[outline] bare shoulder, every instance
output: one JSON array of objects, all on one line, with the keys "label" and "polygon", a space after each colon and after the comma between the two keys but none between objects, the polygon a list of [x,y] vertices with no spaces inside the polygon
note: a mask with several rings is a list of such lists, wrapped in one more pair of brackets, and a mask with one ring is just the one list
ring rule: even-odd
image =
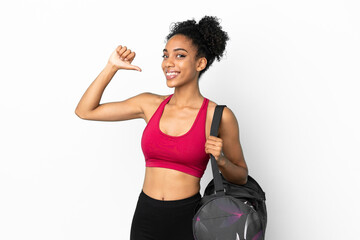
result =
[{"label": "bare shoulder", "polygon": [[[226,105],[223,110],[222,117],[220,122],[219,131],[219,136],[226,134],[226,133],[234,130],[238,130],[238,123],[235,115],[232,110],[228,107]],[[209,100],[207,116],[211,124],[214,115],[215,109],[215,108],[218,104],[216,102]]]},{"label": "bare shoulder", "polygon": [[[233,112],[228,106],[224,107],[222,115],[222,121],[226,121],[226,122],[236,119],[236,118]],[[208,107],[208,114],[212,114],[210,115],[213,116],[215,109],[215,108],[218,104],[216,102],[209,100]]]},{"label": "bare shoulder", "polygon": [[159,106],[166,98],[170,96],[170,94],[168,95],[161,95],[149,92],[145,92],[141,94],[140,93],[139,101],[141,101],[141,104],[144,115],[144,120],[145,120],[147,124],[148,122]]},{"label": "bare shoulder", "polygon": [[164,100],[169,96],[170,96],[170,94],[168,95],[161,95],[149,92],[144,92],[138,95],[141,96],[142,100],[146,100],[154,102],[158,101],[159,102],[163,101]]},{"label": "bare shoulder", "polygon": [[226,106],[226,108],[225,106],[223,112],[222,121],[224,121],[226,123],[234,123],[232,122],[236,121],[236,117],[234,113],[230,108]]},{"label": "bare shoulder", "polygon": [[161,95],[149,92],[143,92],[136,97],[138,97],[137,101],[143,106],[144,110],[145,110],[150,107],[151,108],[155,106],[159,106],[163,100],[164,101],[169,95]]},{"label": "bare shoulder", "polygon": [[239,131],[238,121],[237,120],[235,115],[231,109],[227,107],[224,107],[223,112],[222,118],[220,123],[219,132],[219,136],[231,136],[236,138],[234,139],[238,139]]}]

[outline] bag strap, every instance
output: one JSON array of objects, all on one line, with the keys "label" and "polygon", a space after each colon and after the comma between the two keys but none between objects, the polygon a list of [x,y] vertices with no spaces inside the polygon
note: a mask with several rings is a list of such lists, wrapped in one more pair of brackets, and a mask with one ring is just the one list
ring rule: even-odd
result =
[{"label": "bag strap", "polygon": [[[217,163],[215,157],[211,154],[210,153],[212,169],[213,174],[215,191],[215,195],[221,196],[225,195],[225,189],[222,180]],[[217,105],[215,108],[213,119],[212,121],[210,135],[213,136],[217,137],[223,110],[226,105]]]}]

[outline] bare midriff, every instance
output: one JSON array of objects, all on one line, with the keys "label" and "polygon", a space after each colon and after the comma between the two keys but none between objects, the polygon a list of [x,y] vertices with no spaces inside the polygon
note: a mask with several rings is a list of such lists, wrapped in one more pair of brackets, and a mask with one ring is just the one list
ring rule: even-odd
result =
[{"label": "bare midriff", "polygon": [[199,192],[200,188],[200,178],[172,169],[156,167],[146,167],[145,176],[143,187],[143,192],[147,195],[155,199],[162,200],[178,200],[190,197],[194,195]]}]

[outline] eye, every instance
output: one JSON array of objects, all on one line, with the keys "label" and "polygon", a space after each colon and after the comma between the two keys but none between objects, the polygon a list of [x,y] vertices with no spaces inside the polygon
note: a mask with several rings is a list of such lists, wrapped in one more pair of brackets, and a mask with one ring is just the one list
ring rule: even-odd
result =
[{"label": "eye", "polygon": [[163,54],[162,58],[168,58],[168,56],[164,54]]},{"label": "eye", "polygon": [[185,55],[181,54],[177,54],[178,59],[179,58],[182,58],[187,57]]}]

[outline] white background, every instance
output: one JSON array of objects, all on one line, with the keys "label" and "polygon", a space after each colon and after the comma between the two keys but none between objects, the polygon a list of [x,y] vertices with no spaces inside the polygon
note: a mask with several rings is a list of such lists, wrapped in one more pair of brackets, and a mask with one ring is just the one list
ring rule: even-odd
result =
[{"label": "white background", "polygon": [[[0,109],[1,113],[0,138],[0,240],[34,239],[38,240],[129,239],[131,222],[137,199],[142,187],[145,165],[140,143],[142,132],[146,124],[143,119],[120,122],[83,121],[74,114],[75,107],[86,89],[104,67],[111,53],[119,44],[126,45],[137,53],[134,63],[142,68],[144,72],[126,71],[118,72],[106,89],[101,102],[120,101],[145,91],[164,95],[173,93],[173,89],[168,88],[160,67],[162,52],[171,23],[194,18],[198,20],[205,15],[215,15],[222,19],[221,24],[230,37],[226,55],[221,62],[216,62],[200,80],[200,90],[203,95],[219,104],[225,104],[236,114],[240,129],[240,139],[250,174],[262,185],[267,197],[268,217],[267,240],[337,239],[356,239],[359,234],[359,150],[360,123],[359,104],[360,28],[359,5],[357,1],[306,0],[298,1],[88,1],[73,0],[51,1],[9,1],[0,2],[1,43],[0,48]],[[209,164],[202,181],[201,194],[211,178]]]}]

